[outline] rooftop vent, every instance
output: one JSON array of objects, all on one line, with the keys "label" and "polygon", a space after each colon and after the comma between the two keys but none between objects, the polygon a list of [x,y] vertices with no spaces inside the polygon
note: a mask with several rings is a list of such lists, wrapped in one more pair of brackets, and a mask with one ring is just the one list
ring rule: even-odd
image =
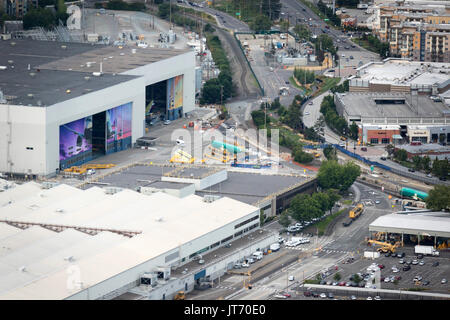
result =
[{"label": "rooftop vent", "polygon": [[60,208],[57,208],[55,211],[55,212],[62,213],[64,212],[64,209]]},{"label": "rooftop vent", "polygon": [[62,50],[63,49],[66,49],[68,47],[65,45],[61,45]]},{"label": "rooftop vent", "polygon": [[163,217],[160,217],[158,218],[154,220],[158,222],[163,222]]},{"label": "rooftop vent", "polygon": [[17,44],[15,42],[11,42],[11,46],[15,46]]},{"label": "rooftop vent", "polygon": [[90,80],[90,77],[89,76],[85,76],[84,78],[86,81]]},{"label": "rooftop vent", "polygon": [[7,68],[7,66],[0,66],[0,72],[2,70],[6,70]]},{"label": "rooftop vent", "polygon": [[32,77],[33,77],[37,74],[33,72],[32,72],[28,74]]},{"label": "rooftop vent", "polygon": [[93,72],[92,75],[96,77],[102,76],[101,75],[101,73],[99,72]]},{"label": "rooftop vent", "polygon": [[12,60],[8,60],[9,65],[10,64],[13,64],[15,62]]},{"label": "rooftop vent", "polygon": [[30,93],[26,95],[30,98],[33,98],[35,96],[31,93]]},{"label": "rooftop vent", "polygon": [[21,266],[19,269],[19,271],[24,272],[26,271],[26,267],[25,266]]},{"label": "rooftop vent", "polygon": [[68,88],[66,91],[67,94],[70,94],[71,92],[70,88],[69,90]]},{"label": "rooftop vent", "polygon": [[75,260],[73,256],[68,256],[63,259],[66,261],[67,261],[71,262]]}]

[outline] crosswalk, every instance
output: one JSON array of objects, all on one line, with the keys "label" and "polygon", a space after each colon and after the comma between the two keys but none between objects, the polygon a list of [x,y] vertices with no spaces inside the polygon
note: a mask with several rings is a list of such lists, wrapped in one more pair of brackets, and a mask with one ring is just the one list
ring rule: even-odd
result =
[{"label": "crosswalk", "polygon": [[[274,293],[280,291],[280,289],[262,285],[260,286],[258,286],[252,285],[252,290],[262,290],[268,292]],[[216,288],[214,289],[230,290],[234,290],[241,289],[241,287],[225,286],[220,285],[213,288]]]},{"label": "crosswalk", "polygon": [[[343,254],[353,253],[353,252],[341,250],[325,249],[323,249],[322,252],[331,253],[345,253]],[[310,248],[298,247],[287,247],[285,248],[289,250],[306,251],[311,251],[311,249]]]}]

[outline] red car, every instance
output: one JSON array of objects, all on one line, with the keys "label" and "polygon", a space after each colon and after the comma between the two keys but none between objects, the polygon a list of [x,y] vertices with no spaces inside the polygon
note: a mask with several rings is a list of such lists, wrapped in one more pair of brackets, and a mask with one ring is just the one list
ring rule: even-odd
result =
[{"label": "red car", "polygon": [[342,281],[341,283],[340,281],[338,285],[341,286],[345,286],[346,284],[346,282]]},{"label": "red car", "polygon": [[384,269],[386,267],[382,264],[380,264],[377,266],[381,269]]},{"label": "red car", "polygon": [[282,295],[288,298],[289,298],[292,296],[288,293],[282,293]]}]

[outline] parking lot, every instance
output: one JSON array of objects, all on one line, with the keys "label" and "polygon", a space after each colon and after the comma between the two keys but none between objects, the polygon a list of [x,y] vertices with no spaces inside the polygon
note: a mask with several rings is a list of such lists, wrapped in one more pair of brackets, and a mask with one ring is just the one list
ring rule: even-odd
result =
[{"label": "parking lot", "polygon": [[[362,280],[358,287],[370,287],[374,289],[407,290],[449,294],[450,290],[449,282],[441,283],[444,278],[448,281],[450,274],[450,262],[448,252],[445,252],[438,257],[425,256],[421,259],[417,259],[412,247],[398,249],[398,253],[402,252],[406,254],[403,258],[388,256],[387,258],[384,254],[374,260],[361,258],[348,262],[344,261],[334,269],[328,270],[320,284],[336,286],[344,286],[349,287],[351,282],[350,278],[356,273]],[[375,272],[368,271],[368,267],[374,263],[381,266],[378,279]],[[406,266],[408,261],[412,262],[416,258],[417,264],[410,264],[410,269],[404,272],[402,267]],[[421,277],[421,281],[415,282],[413,279],[417,277]],[[340,276],[340,280],[336,280],[335,276],[338,272]],[[323,292],[319,290],[312,290],[319,294]],[[314,296],[306,297],[305,298],[314,300]],[[404,263],[398,263],[403,259]],[[369,276],[372,274],[376,275],[373,277]],[[345,298],[350,298],[346,294]],[[420,265],[421,260],[424,264]],[[340,296],[337,294],[336,299]],[[355,286],[355,283],[350,286]]]}]

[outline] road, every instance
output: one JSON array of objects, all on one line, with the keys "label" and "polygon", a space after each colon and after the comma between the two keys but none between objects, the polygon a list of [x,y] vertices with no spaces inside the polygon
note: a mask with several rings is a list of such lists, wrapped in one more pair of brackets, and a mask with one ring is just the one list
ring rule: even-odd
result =
[{"label": "road", "polygon": [[211,14],[213,16],[215,16],[219,26],[230,30],[234,32],[249,32],[251,31],[247,24],[233,17],[218,10],[212,8],[206,7],[200,8],[202,7],[193,7],[190,5],[182,4],[178,4],[179,6],[193,8],[193,9]]},{"label": "road", "polygon": [[[313,33],[318,36],[325,33],[331,37],[334,41],[335,45],[339,47],[339,51],[340,55],[345,54],[345,57],[341,57],[342,67],[350,66],[353,67],[359,65],[360,61],[364,64],[370,61],[379,61],[380,59],[378,54],[369,51],[353,43],[348,35],[343,33],[342,31],[336,30],[331,27],[328,29],[324,27],[328,25],[308,7],[298,0],[282,0],[282,17],[286,18],[286,14],[292,26],[296,24],[303,24],[309,28]],[[347,60],[351,55],[355,58]]]}]

